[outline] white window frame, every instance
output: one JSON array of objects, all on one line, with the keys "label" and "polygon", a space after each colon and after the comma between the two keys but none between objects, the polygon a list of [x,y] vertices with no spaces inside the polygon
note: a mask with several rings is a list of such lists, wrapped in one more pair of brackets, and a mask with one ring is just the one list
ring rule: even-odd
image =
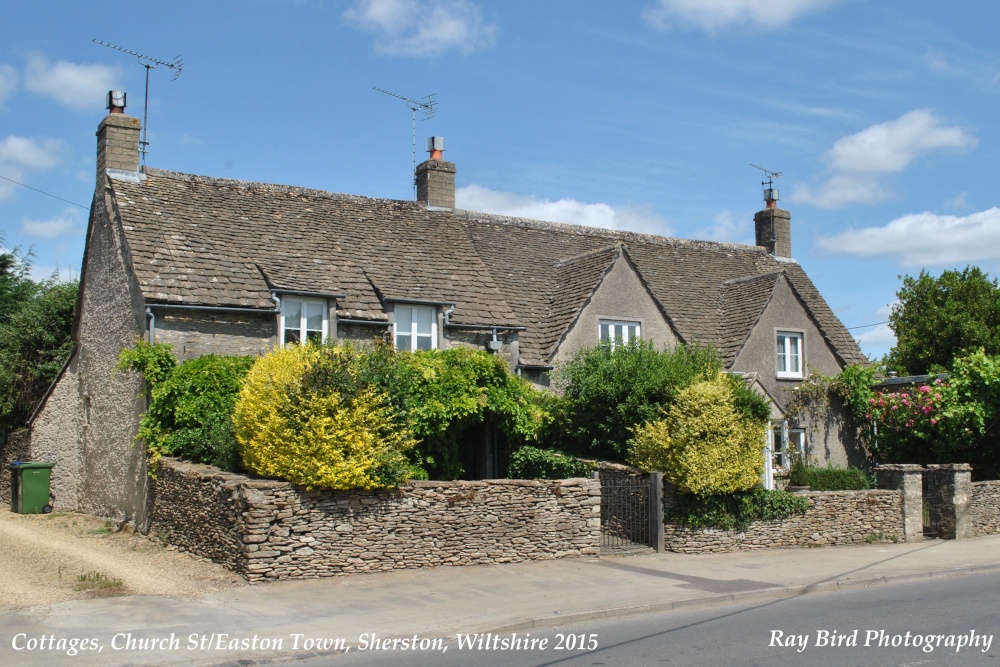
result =
[{"label": "white window frame", "polygon": [[[326,341],[329,335],[329,309],[328,304],[325,300],[304,298],[296,296],[281,297],[281,307],[279,340],[282,346],[286,345],[286,332],[297,332],[299,340],[294,342],[308,341],[308,332],[313,331],[319,331],[321,335],[321,341]],[[320,330],[308,329],[307,304],[320,307],[322,315],[322,324]],[[297,324],[288,315],[292,303],[301,304]]]},{"label": "white window frame", "polygon": [[[802,331],[777,330],[775,338],[775,363],[776,377],[780,379],[803,379],[805,375],[805,358],[804,349],[805,335]],[[797,354],[792,354],[788,344],[794,340]],[[793,368],[791,362],[797,358],[797,364]],[[782,369],[783,361],[786,368]],[[784,352],[781,351],[784,346]]]},{"label": "white window frame", "polygon": [[[612,351],[619,345],[626,345],[634,339],[642,339],[641,326],[641,321],[637,320],[620,320],[600,318],[598,325],[598,339],[599,343],[603,343],[607,342],[610,346]],[[603,335],[604,326],[608,326],[609,334],[606,339]],[[635,331],[634,337],[629,335],[629,329],[634,327]]]},{"label": "white window frame", "polygon": [[[430,339],[430,350],[438,349],[438,334],[437,307],[431,306],[402,303],[394,306],[393,329],[393,341],[396,351],[409,351],[414,352],[420,349],[418,345],[419,338]],[[418,332],[418,318],[414,316],[419,311],[429,312],[431,325],[430,332]],[[401,331],[400,327],[399,316],[403,309],[410,309],[410,324],[409,331]],[[410,336],[409,350],[400,349],[399,336]]]}]

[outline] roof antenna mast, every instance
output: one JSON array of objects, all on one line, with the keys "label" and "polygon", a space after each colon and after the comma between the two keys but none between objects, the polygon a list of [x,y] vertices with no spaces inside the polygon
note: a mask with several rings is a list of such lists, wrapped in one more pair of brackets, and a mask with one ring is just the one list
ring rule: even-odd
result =
[{"label": "roof antenna mast", "polygon": [[145,99],[142,131],[143,135],[139,145],[144,167],[148,143],[147,138],[147,125],[149,93],[149,73],[151,69],[155,69],[162,65],[167,68],[176,71],[172,80],[176,80],[182,72],[183,64],[181,56],[177,56],[170,62],[150,57],[116,45],[93,39],[93,42],[122,52],[136,57],[139,63],[146,68],[145,79]]},{"label": "roof antenna mast", "polygon": [[412,144],[413,166],[412,174],[414,175],[414,197],[417,191],[415,171],[416,167],[416,131],[417,111],[421,111],[423,114],[422,120],[429,120],[435,116],[437,109],[437,102],[434,98],[435,93],[423,97],[422,101],[409,98],[377,87],[373,87],[374,90],[388,95],[404,101],[411,111],[412,121]]},{"label": "roof antenna mast", "polygon": [[764,198],[767,208],[775,208],[778,197],[778,190],[773,187],[773,180],[782,176],[782,172],[775,172],[754,164],[750,163],[750,166],[762,171],[767,180],[761,182],[762,187],[767,186],[764,190]]}]

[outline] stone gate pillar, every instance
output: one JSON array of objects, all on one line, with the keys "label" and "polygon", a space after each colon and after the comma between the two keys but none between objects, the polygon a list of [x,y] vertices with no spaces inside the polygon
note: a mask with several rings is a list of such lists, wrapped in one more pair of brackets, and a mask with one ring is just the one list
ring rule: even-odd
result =
[{"label": "stone gate pillar", "polygon": [[901,490],[903,497],[904,540],[909,542],[923,540],[923,478],[924,470],[923,466],[912,464],[889,464],[876,467],[877,488],[891,490]]},{"label": "stone gate pillar", "polygon": [[931,464],[924,473],[927,477],[927,498],[931,523],[938,537],[944,539],[962,539],[974,536],[970,506],[972,491],[971,475],[972,467],[968,464]]}]

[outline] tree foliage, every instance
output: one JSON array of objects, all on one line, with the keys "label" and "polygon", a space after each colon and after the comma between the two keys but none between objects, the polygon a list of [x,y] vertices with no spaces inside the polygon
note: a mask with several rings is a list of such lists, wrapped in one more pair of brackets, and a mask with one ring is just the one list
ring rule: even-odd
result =
[{"label": "tree foliage", "polygon": [[630,462],[646,470],[658,470],[683,493],[698,495],[726,494],[750,489],[758,484],[763,464],[761,448],[765,438],[767,419],[741,414],[736,406],[731,382],[717,372],[705,379],[700,380],[681,390],[663,418],[648,422],[636,429],[631,445]]},{"label": "tree foliage", "polygon": [[0,427],[11,430],[25,426],[36,406],[72,352],[71,334],[77,299],[78,283],[49,280],[36,283],[27,278],[30,260],[13,251],[0,254]]},{"label": "tree foliage", "polygon": [[978,267],[968,266],[963,271],[947,270],[935,278],[923,270],[916,278],[904,275],[902,286],[897,293],[899,303],[893,307],[889,320],[898,342],[885,359],[887,368],[909,375],[941,372],[950,367],[954,357],[982,347],[988,356],[1000,354],[1000,285]]},{"label": "tree foliage", "polygon": [[562,479],[578,477],[589,477],[593,468],[591,464],[561,452],[537,448],[532,446],[523,446],[511,455],[508,465],[507,476],[512,479]]}]

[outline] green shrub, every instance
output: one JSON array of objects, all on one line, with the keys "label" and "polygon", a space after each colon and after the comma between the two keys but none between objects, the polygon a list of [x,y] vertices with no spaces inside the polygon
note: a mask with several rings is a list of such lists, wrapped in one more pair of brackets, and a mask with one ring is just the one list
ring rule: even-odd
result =
[{"label": "green shrub", "polygon": [[812,467],[806,467],[805,472],[805,485],[809,486],[811,490],[820,491],[863,490],[871,488],[871,481],[868,475],[862,470],[851,468],[851,469]]},{"label": "green shrub", "polygon": [[369,376],[401,412],[418,442],[410,454],[411,461],[433,479],[457,479],[464,472],[459,459],[459,443],[461,436],[471,428],[493,421],[508,445],[531,442],[544,415],[530,385],[511,373],[506,362],[498,356],[467,347],[456,347],[451,349],[397,353],[381,348],[369,352],[366,362]]},{"label": "green shrub", "polygon": [[761,446],[765,436],[767,419],[752,418],[740,413],[735,406],[731,381],[717,373],[710,377],[695,383],[679,392],[674,403],[667,411],[663,419],[649,422],[635,430],[635,436],[631,443],[630,462],[645,470],[658,470],[683,493],[702,495],[724,494],[751,489],[759,482],[762,466]]},{"label": "green shrub", "polygon": [[562,479],[578,477],[589,477],[592,469],[591,465],[559,451],[541,449],[530,446],[524,446],[513,453],[510,457],[508,465],[508,477],[512,479]]},{"label": "green shrub", "polygon": [[707,495],[679,494],[675,505],[665,515],[665,520],[679,523],[690,528],[718,528],[726,530],[744,530],[752,521],[765,521],[785,518],[792,515],[805,513],[808,507],[808,499],[783,491],[772,491],[758,488],[730,494]]},{"label": "green shrub", "polygon": [[619,461],[625,460],[634,428],[662,416],[661,410],[674,402],[678,392],[706,372],[721,369],[721,362],[712,348],[679,346],[672,350],[656,350],[650,341],[637,340],[613,349],[607,345],[579,350],[555,372],[556,385],[563,390],[562,409],[556,412],[552,426],[542,439],[564,449],[583,455]]},{"label": "green shrub", "polygon": [[404,453],[416,444],[401,414],[391,403],[388,396],[370,382],[371,361],[362,350],[348,346],[320,346],[309,344],[276,348],[255,362],[246,378],[233,414],[236,438],[240,444],[244,464],[249,471],[267,477],[283,479],[311,488],[356,489],[388,488],[404,483],[412,473]]},{"label": "green shrub", "polygon": [[[144,441],[153,456],[173,456],[230,470],[238,469],[237,446],[233,435],[231,415],[243,380],[254,361],[255,357],[242,357],[206,355],[185,362],[175,367],[153,386],[150,406],[140,423],[138,437]],[[158,358],[165,358],[161,346],[151,346],[162,350]]]},{"label": "green shrub", "polygon": [[171,345],[160,343],[151,344],[143,339],[139,339],[135,347],[122,349],[118,358],[117,369],[121,371],[130,370],[140,373],[151,387],[156,385],[166,379],[177,365],[177,360],[173,353]]}]

